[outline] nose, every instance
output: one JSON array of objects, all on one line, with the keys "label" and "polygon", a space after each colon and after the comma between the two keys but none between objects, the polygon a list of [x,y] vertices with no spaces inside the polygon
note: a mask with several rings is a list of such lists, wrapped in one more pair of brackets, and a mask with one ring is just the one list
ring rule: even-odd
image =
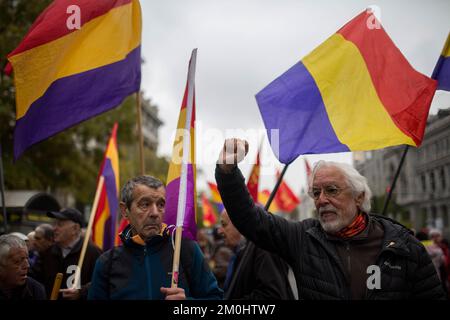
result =
[{"label": "nose", "polygon": [[150,205],[149,211],[149,215],[150,217],[154,217],[159,216],[159,212],[158,207],[156,203],[154,203]]},{"label": "nose", "polygon": [[328,198],[323,191],[322,189],[318,199],[316,201],[316,205],[317,207],[321,207],[326,205],[330,203]]}]

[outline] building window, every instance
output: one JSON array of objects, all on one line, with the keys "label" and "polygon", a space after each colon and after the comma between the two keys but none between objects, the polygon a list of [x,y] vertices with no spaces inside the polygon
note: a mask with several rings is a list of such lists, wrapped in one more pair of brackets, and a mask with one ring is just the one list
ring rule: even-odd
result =
[{"label": "building window", "polygon": [[434,171],[431,171],[430,174],[430,181],[431,191],[435,191],[436,184],[435,183],[435,178]]},{"label": "building window", "polygon": [[446,176],[445,171],[443,166],[440,170],[440,174],[442,189],[445,190],[447,186]]},{"label": "building window", "polygon": [[425,193],[426,189],[426,178],[425,174],[423,174],[422,173],[421,178],[422,189]]}]

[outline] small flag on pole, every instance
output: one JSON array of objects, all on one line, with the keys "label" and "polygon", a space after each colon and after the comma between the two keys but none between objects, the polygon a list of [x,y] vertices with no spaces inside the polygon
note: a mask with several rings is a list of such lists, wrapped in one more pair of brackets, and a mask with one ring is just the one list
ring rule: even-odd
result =
[{"label": "small flag on pole", "polygon": [[[5,69],[8,74],[14,69],[14,81],[16,89],[16,122],[14,136],[14,154],[15,160],[29,147],[81,122],[120,105],[124,98],[140,89],[141,75],[141,8],[138,0],[105,0],[101,1],[83,0],[74,1],[68,0],[55,0],[36,20],[25,37],[15,50],[8,55],[9,63]],[[72,15],[66,13],[69,7],[73,8]]]},{"label": "small flag on pole", "polygon": [[220,213],[223,211],[224,207],[217,185],[213,183],[209,182],[207,182],[211,192],[211,199],[213,203],[216,207],[218,212]]},{"label": "small flag on pole", "polygon": [[445,44],[432,75],[432,78],[437,80],[438,84],[437,89],[442,90],[450,91],[450,33],[449,33]]},{"label": "small flag on pole", "polygon": [[[258,93],[256,98],[267,132],[274,153],[281,162],[287,164],[303,154],[315,154],[377,149],[402,144],[417,146],[421,144],[423,137],[430,105],[436,89],[437,82],[414,70],[379,23],[369,23],[377,18],[368,10],[358,15],[300,61]],[[277,139],[272,142],[271,130],[278,130]]]},{"label": "small flag on pole", "polygon": [[196,57],[197,49],[194,49],[190,58],[187,83],[179,116],[172,157],[169,167],[166,192],[166,202],[165,223],[179,227],[183,226],[183,237],[191,239],[196,239],[197,228],[196,227],[196,177],[195,154],[195,77]]},{"label": "small flag on pole", "polygon": [[254,201],[257,202],[258,200],[259,177],[260,175],[260,160],[259,149],[258,151],[256,161],[256,162],[253,166],[247,183],[247,187],[250,194]]},{"label": "small flag on pole", "polygon": [[[300,203],[300,200],[294,193],[288,185],[283,179],[279,187],[275,196],[274,201],[276,204],[280,211],[288,213],[292,212]],[[280,174],[278,170],[277,169],[277,173],[276,175],[278,179],[280,175]]]},{"label": "small flag on pole", "polygon": [[104,251],[111,249],[115,245],[117,229],[117,224],[119,212],[119,162],[117,142],[117,130],[118,126],[116,122],[113,128],[112,133],[107,145],[103,162],[100,169],[99,176],[104,176],[104,183],[100,194],[99,201],[92,228],[92,239],[95,244]]}]

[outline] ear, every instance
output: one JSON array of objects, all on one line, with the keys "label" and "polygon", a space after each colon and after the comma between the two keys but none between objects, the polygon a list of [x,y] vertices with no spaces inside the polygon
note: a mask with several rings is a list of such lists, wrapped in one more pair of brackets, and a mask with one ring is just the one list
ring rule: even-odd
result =
[{"label": "ear", "polygon": [[360,210],[362,206],[363,201],[364,203],[365,192],[361,192],[356,198],[356,200],[355,198],[356,203],[357,206]]},{"label": "ear", "polygon": [[129,211],[125,203],[124,202],[120,202],[119,204],[120,208],[120,210],[122,217],[128,219],[128,215]]}]

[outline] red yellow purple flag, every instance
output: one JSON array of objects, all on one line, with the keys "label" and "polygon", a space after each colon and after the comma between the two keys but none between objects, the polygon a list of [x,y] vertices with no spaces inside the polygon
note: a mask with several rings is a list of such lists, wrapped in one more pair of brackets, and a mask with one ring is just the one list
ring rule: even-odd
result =
[{"label": "red yellow purple flag", "polygon": [[168,225],[175,225],[178,227],[183,227],[183,237],[191,239],[196,239],[197,230],[196,223],[196,182],[195,149],[195,73],[197,49],[193,49],[189,65],[188,78],[180,113],[177,128],[172,157],[169,167],[166,192],[166,209],[164,221]]},{"label": "red yellow purple flag", "polygon": [[94,243],[105,251],[110,249],[115,246],[117,225],[119,210],[118,206],[119,202],[119,162],[117,142],[117,132],[118,124],[115,123],[106,149],[103,162],[101,166],[98,178],[103,175],[104,179],[104,183],[100,194],[99,201],[92,228],[92,238]]},{"label": "red yellow purple flag", "polygon": [[[100,1],[86,0],[54,0],[36,20],[18,47],[8,55],[9,63],[5,70],[8,74],[14,69],[14,80],[16,91],[16,122],[14,134],[14,154],[15,160],[29,147],[81,122],[120,105],[124,98],[140,89],[141,75],[141,8],[138,0],[104,0]],[[67,8],[76,6],[81,16],[79,26],[68,24],[71,15],[67,13]]]},{"label": "red yellow purple flag", "polygon": [[[295,160],[299,155],[328,153],[378,149],[401,144],[421,146],[430,106],[438,82],[414,70],[380,24],[368,24],[369,21],[377,21],[372,11],[364,11],[350,21],[300,61],[258,93],[256,97],[271,145],[278,159],[283,163],[288,164]],[[278,130],[277,139],[272,140],[272,130]]]},{"label": "red yellow purple flag", "polygon": [[224,207],[217,185],[213,183],[209,182],[207,182],[211,192],[211,199],[213,203],[216,207],[218,212],[220,213],[223,211]]}]

